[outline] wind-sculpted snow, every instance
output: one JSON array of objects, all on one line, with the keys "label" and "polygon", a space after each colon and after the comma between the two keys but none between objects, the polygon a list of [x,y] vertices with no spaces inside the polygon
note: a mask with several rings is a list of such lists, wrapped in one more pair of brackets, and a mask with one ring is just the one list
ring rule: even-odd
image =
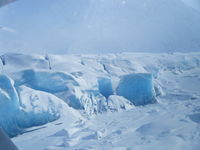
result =
[{"label": "wind-sculpted snow", "polygon": [[149,104],[157,102],[156,101],[154,94],[153,83],[152,75],[151,74],[137,73],[139,74],[134,74],[126,75],[122,76],[117,89],[117,94],[126,98],[132,102],[136,105],[142,105]]}]

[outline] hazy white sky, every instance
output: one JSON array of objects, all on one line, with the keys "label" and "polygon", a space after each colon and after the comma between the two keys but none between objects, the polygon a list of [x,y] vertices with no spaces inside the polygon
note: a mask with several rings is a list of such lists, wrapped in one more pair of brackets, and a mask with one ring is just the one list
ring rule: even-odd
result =
[{"label": "hazy white sky", "polygon": [[18,1],[9,5],[0,8],[0,53],[12,52],[41,53],[97,53],[112,52],[131,51],[140,52],[138,51],[153,52],[192,51],[200,51],[200,5],[199,0],[175,0],[171,1],[167,0],[18,0]]}]

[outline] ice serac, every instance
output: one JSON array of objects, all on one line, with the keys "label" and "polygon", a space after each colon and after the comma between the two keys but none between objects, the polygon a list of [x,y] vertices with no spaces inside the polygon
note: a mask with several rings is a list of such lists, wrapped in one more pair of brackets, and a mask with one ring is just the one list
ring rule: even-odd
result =
[{"label": "ice serac", "polygon": [[98,80],[99,92],[104,96],[107,98],[111,95],[113,94],[112,83],[111,84],[111,79],[103,77],[100,77]]},{"label": "ice serac", "polygon": [[86,90],[83,94],[83,96],[81,96],[80,101],[83,106],[84,111],[85,109],[86,114],[90,115],[104,112],[108,109],[107,108],[106,105],[107,107],[106,98],[101,94],[100,94],[98,90]]},{"label": "ice serac", "polygon": [[153,78],[151,74],[149,73],[137,73],[135,74],[130,74],[122,76],[120,80],[119,84],[116,90],[117,95],[123,96],[124,97],[129,100],[135,105],[142,105],[154,103],[156,102],[155,94],[153,86]]}]

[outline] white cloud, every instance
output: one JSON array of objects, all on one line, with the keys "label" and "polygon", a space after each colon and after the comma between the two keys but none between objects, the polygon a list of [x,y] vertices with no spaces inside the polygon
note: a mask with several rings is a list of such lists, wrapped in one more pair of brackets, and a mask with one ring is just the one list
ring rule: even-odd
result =
[{"label": "white cloud", "polygon": [[1,7],[8,4],[13,2],[17,0],[0,0],[0,7]]},{"label": "white cloud", "polygon": [[7,32],[16,33],[16,30],[12,29],[12,28],[0,26],[0,30],[6,31]]}]

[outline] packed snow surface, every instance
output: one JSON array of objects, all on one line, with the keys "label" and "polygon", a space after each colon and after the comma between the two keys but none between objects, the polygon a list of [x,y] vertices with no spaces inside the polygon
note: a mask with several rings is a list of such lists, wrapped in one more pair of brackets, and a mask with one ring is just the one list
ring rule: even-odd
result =
[{"label": "packed snow surface", "polygon": [[2,56],[4,61],[1,62],[2,72],[0,78],[0,125],[11,137],[21,133],[23,134],[13,138],[20,150],[49,150],[82,149],[86,150],[93,149],[98,150],[107,149],[138,150],[153,149],[198,150],[200,146],[200,76],[200,53],[162,53],[158,54],[142,53],[127,53],[99,55],[29,55],[8,53]]}]

